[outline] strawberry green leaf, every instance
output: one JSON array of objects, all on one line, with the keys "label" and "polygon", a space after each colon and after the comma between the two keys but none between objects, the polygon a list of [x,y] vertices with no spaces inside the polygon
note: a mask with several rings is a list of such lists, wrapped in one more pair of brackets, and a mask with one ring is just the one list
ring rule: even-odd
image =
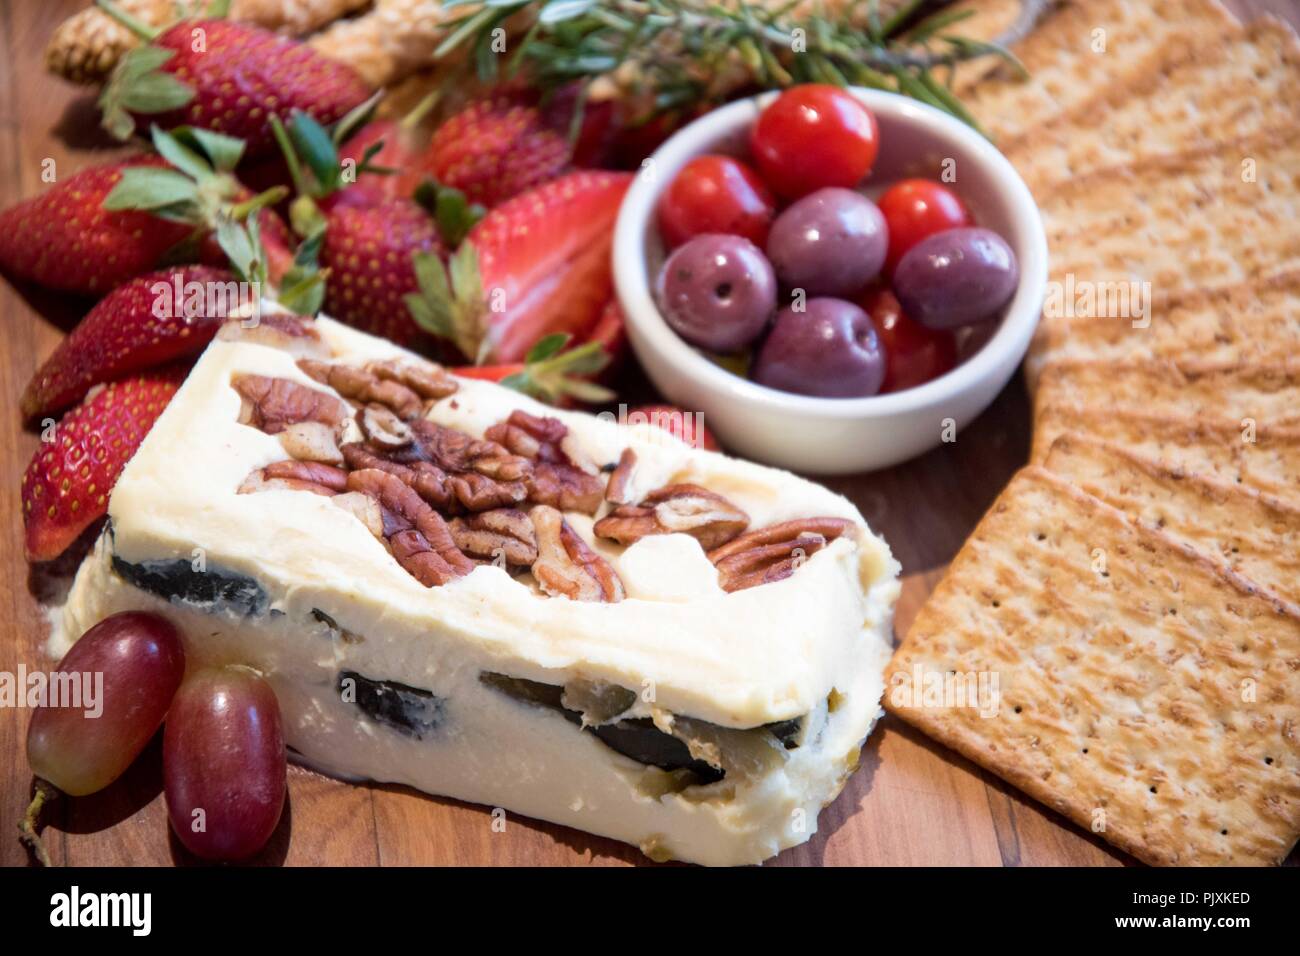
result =
[{"label": "strawberry green leaf", "polygon": [[558,353],[568,344],[572,337],[569,333],[553,333],[544,337],[532,346],[525,358],[526,364],[540,363]]},{"label": "strawberry green leaf", "polygon": [[244,154],[245,144],[243,140],[197,127],[181,127],[171,132],[184,141],[192,140],[194,145],[201,149],[207,156],[213,168],[219,172],[232,172],[238,165]]},{"label": "strawberry green leaf", "polygon": [[174,170],[151,167],[129,167],[124,169],[119,181],[103,202],[103,207],[109,211],[132,210],[156,211],[182,204],[191,204],[198,201],[198,186],[192,179]]},{"label": "strawberry green leaf", "polygon": [[143,46],[129,52],[120,60],[99,99],[99,105],[103,113],[103,126],[118,139],[127,139],[134,132],[135,123],[131,113],[159,113],[178,109],[191,101],[196,94],[193,88],[160,69],[175,55],[174,51],[150,46]]},{"label": "strawberry green leaf", "polygon": [[185,144],[176,136],[154,125],[150,129],[152,142],[157,152],[175,168],[197,180],[211,177],[213,173],[212,165],[207,158]]},{"label": "strawberry green leaf", "polygon": [[340,177],[340,159],[335,143],[326,129],[306,112],[294,110],[287,128],[297,154],[302,162],[312,171],[318,186],[317,195],[327,195],[337,187]]},{"label": "strawberry green leaf", "polygon": [[208,19],[225,19],[229,14],[231,4],[231,0],[210,0],[204,15]]},{"label": "strawberry green leaf", "polygon": [[599,343],[589,342],[566,352],[557,350],[568,343],[571,337],[563,333],[554,333],[543,338],[530,350],[523,369],[502,379],[500,384],[553,404],[565,395],[592,404],[610,401],[616,395],[613,391],[585,378],[602,370],[611,359]]},{"label": "strawberry green leaf", "polygon": [[482,364],[490,351],[491,343],[487,335],[487,311],[480,277],[477,252],[471,243],[465,243],[454,253],[446,268],[435,253],[419,251],[412,256],[419,292],[406,295],[404,301],[417,325],[434,334],[448,340],[475,364]]},{"label": "strawberry green leaf", "polygon": [[459,247],[472,227],[486,215],[486,210],[480,204],[470,204],[461,190],[441,185],[431,178],[425,178],[415,189],[413,198],[433,216],[441,237],[450,248]]},{"label": "strawberry green leaf", "polygon": [[331,134],[331,138],[335,146],[341,146],[355,132],[373,119],[378,105],[384,95],[384,90],[379,90],[368,99],[344,115],[333,127]]}]

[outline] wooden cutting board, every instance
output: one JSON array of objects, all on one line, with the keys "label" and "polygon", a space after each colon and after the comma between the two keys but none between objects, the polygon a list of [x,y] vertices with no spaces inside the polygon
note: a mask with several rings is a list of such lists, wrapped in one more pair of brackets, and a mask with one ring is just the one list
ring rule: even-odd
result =
[{"label": "wooden cutting board", "polygon": [[[860,767],[838,799],[822,813],[815,837],[771,861],[776,865],[1117,865],[1129,859],[898,721],[887,717],[865,746]],[[401,787],[346,784],[291,767],[287,811],[269,846],[255,862],[272,865],[607,865],[647,862],[634,847],[521,817],[508,817],[504,831],[494,830],[488,808],[425,796]],[[980,516],[1028,454],[1029,412],[1018,377],[984,415],[950,444],[892,471],[826,482],[856,502],[874,529],[886,537],[904,568],[904,586],[895,624],[900,636]],[[106,156],[92,96],[44,73],[41,51],[55,25],[87,0],[0,0],[0,208],[41,190],[42,162],[52,158],[61,177]],[[17,399],[37,366],[79,316],[78,306],[55,297],[25,298],[0,280],[0,479],[8,490],[0,499],[0,671],[51,666],[40,652],[47,627],[37,600],[52,584],[32,577],[23,558],[18,484],[38,439],[19,423]],[[169,833],[161,787],[159,748],[155,745],[121,781],[93,798],[58,801],[46,811],[45,841],[55,862],[79,865],[194,863]],[[28,856],[14,836],[32,784],[23,750],[29,711],[0,709],[0,865],[23,865]],[[1270,10],[1300,25],[1300,0],[1228,0],[1244,17]]]}]

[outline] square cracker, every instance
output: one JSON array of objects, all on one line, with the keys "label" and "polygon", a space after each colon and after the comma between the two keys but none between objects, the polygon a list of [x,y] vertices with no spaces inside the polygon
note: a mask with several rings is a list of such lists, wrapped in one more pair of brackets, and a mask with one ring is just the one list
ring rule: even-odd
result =
[{"label": "square cracker", "polygon": [[1300,100],[1300,45],[1293,30],[1270,17],[1252,22],[1241,36],[1206,35],[1184,42],[1175,38],[1165,51],[1164,62],[1151,64],[1142,72],[1101,88],[1088,100],[1033,129],[1027,136],[1001,144],[1033,192],[1045,196],[1050,185],[1102,168],[1133,164],[1152,157],[1180,153],[1295,125],[1295,103]]},{"label": "square cracker", "polygon": [[1051,404],[1100,407],[1151,414],[1216,417],[1236,422],[1241,427],[1300,427],[1300,359],[1285,356],[1263,361],[1233,363],[1159,360],[1051,362],[1042,368],[1035,395],[1036,409]]},{"label": "square cracker", "polygon": [[1081,407],[1048,404],[1036,414],[1031,461],[1042,464],[1057,438],[1070,431],[1081,432],[1157,461],[1177,474],[1202,474],[1230,483],[1239,483],[1300,507],[1300,429],[1256,428],[1253,433],[1236,422],[1209,417],[1170,416],[1118,410],[1104,405]]},{"label": "square cracker", "polygon": [[1044,466],[1093,496],[1223,564],[1287,604],[1290,612],[1300,618],[1300,509],[1239,484],[1181,472],[1159,462],[1083,435],[1069,432],[1055,440]]},{"label": "square cracker", "polygon": [[1275,353],[1300,354],[1300,269],[1263,279],[1218,289],[1197,289],[1166,300],[1145,304],[1146,316],[1113,316],[1108,313],[1125,310],[1113,306],[1123,300],[1078,299],[1073,303],[1060,302],[1061,313],[1043,317],[1025,362],[1026,377],[1034,382],[1046,362],[1083,360],[1120,362],[1137,359],[1175,359],[1193,357],[1203,362],[1234,363],[1264,359]]},{"label": "square cracker", "polygon": [[[1154,865],[1278,864],[1300,833],[1300,621],[1231,572],[1138,523],[1040,467],[1022,469],[986,515],[920,613],[886,673],[886,708],[1124,851]],[[910,693],[916,677],[996,674],[1000,693],[995,714]]]},{"label": "square cracker", "polygon": [[1060,281],[1072,274],[1077,282],[1150,282],[1149,299],[1165,299],[1192,289],[1230,286],[1300,267],[1300,123],[1285,132],[1256,139],[1226,142],[1200,152],[1158,159],[1078,177],[1039,197],[1051,258],[1051,278]]},{"label": "square cracker", "polygon": [[[1217,0],[1068,0],[1013,50],[1031,75],[1024,80],[1008,65],[1000,66],[975,87],[965,104],[995,140],[1007,141],[1031,131],[1051,117],[1085,102],[1100,85],[1149,70],[1149,63],[1161,61],[1169,44],[1179,41],[1222,37],[1241,30],[1238,21]],[[1098,30],[1104,31],[1104,52],[1097,51]]]}]

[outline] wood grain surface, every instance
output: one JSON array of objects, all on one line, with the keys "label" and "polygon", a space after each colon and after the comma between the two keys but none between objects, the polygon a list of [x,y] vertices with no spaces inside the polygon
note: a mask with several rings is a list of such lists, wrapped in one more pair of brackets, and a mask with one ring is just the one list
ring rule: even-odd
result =
[{"label": "wood grain surface", "polygon": [[[769,865],[1115,865],[1130,862],[1126,857],[900,722],[887,717],[866,744],[860,767],[836,801],[822,813],[813,839],[776,857]],[[287,811],[269,846],[255,862],[271,865],[621,865],[647,862],[635,848],[558,826],[510,815],[504,832],[494,832],[488,808],[426,796],[402,787],[347,784],[291,767]],[[903,566],[905,581],[895,625],[899,636],[981,515],[1028,453],[1029,413],[1018,376],[985,414],[950,444],[897,469],[826,482],[856,502],[874,529],[886,537]],[[53,158],[60,178],[109,154],[91,95],[45,74],[41,54],[54,25],[86,0],[0,0],[0,208],[40,191],[42,162]],[[41,651],[47,627],[39,602],[52,583],[31,573],[23,557],[18,484],[38,439],[19,422],[17,398],[37,366],[86,307],[86,303],[20,293],[0,280],[0,481],[7,490],[0,499],[0,671],[52,666]],[[168,833],[157,741],[125,777],[95,798],[56,801],[47,811],[46,842],[55,862],[76,865],[195,863]],[[29,711],[0,709],[0,865],[26,865],[28,855],[14,836],[32,784],[23,749]],[[1300,24],[1300,0],[1231,0],[1228,5],[1247,17],[1268,10]]]}]

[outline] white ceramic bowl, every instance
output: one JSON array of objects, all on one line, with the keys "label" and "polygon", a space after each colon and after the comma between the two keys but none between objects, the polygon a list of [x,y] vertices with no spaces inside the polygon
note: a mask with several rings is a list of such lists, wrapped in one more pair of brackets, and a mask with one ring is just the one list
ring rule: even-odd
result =
[{"label": "white ceramic bowl", "polygon": [[614,277],[632,345],[652,381],[668,400],[690,411],[698,411],[727,448],[750,458],[806,473],[842,474],[883,468],[914,457],[947,440],[984,410],[1009,380],[1024,355],[1037,322],[1045,293],[1047,252],[1043,227],[1034,199],[1010,163],[975,130],[936,109],[894,94],[855,87],[851,92],[876,114],[880,133],[880,153],[864,189],[912,176],[940,179],[945,168],[955,171],[953,185],[979,223],[999,233],[1013,247],[1019,261],[1020,283],[995,332],[978,352],[947,374],[916,388],[885,395],[851,399],[808,397],[767,388],[726,371],[697,352],[668,326],[655,303],[652,288],[665,254],[654,220],[659,196],[687,160],[707,152],[746,157],[748,131],[760,111],[776,93],[736,102],[709,113],[682,129],[656,151],[635,180],[622,205],[614,237]]}]

